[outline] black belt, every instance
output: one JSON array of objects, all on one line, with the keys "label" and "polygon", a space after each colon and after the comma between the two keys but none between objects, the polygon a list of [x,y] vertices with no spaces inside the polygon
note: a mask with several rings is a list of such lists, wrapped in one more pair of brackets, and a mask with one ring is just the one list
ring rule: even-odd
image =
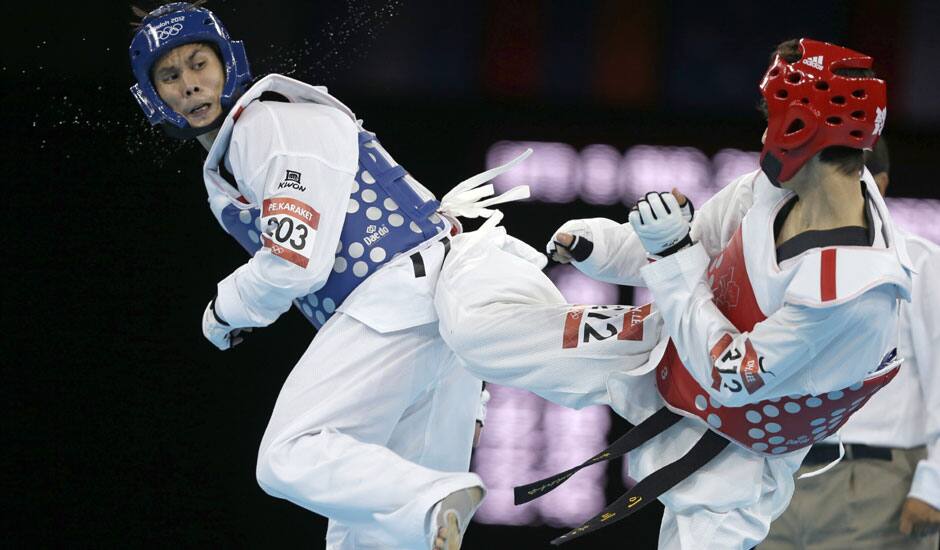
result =
[{"label": "black belt", "polygon": [[[426,276],[426,271],[423,258],[420,252],[416,252],[410,256],[413,266],[414,274],[415,278],[420,278]],[[444,244],[444,258],[450,252],[450,238],[446,236],[439,241]]]},{"label": "black belt", "polygon": [[[845,444],[845,455],[842,460],[869,459],[892,461],[892,456],[891,448],[883,447],[870,446],[862,444]],[[838,458],[839,452],[838,445],[828,444],[817,444],[812,446],[809,452],[802,463],[805,465],[811,465],[831,463]]]},{"label": "black belt", "polygon": [[[638,511],[680,482],[686,479],[707,463],[729,445],[729,441],[709,429],[685,455],[644,478],[604,510],[575,529],[550,542],[554,545],[559,545],[624,519]],[[621,457],[663,432],[680,420],[681,416],[663,407],[622,436],[604,450],[577,466],[536,482],[514,488],[514,501],[516,505],[531,501],[555,489],[578,471],[590,465]]]}]

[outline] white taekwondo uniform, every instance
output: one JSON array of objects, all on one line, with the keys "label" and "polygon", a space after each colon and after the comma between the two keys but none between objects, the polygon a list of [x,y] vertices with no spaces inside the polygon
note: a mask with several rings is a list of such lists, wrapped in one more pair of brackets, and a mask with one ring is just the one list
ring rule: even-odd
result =
[{"label": "white taekwondo uniform", "polygon": [[[467,473],[482,383],[460,367],[458,360],[439,336],[433,294],[452,223],[433,214],[439,233],[392,257],[394,251],[372,246],[390,226],[407,228],[394,201],[378,199],[370,187],[375,178],[360,167],[364,131],[350,110],[321,89],[276,74],[261,79],[241,97],[225,120],[205,162],[204,177],[212,210],[227,231],[222,212],[229,207],[258,248],[251,259],[219,283],[215,306],[219,316],[234,328],[268,326],[295,303],[311,319],[323,325],[283,385],[260,447],[256,479],[266,492],[330,518],[326,547],[333,549],[374,548],[430,548],[430,512],[435,503],[456,490],[483,484],[477,475]],[[364,279],[340,305],[311,294],[324,287],[330,275],[342,272]],[[340,241],[345,219],[361,207],[361,213],[376,221],[365,244]],[[382,155],[389,165],[398,165],[366,134],[368,155]],[[406,174],[404,179],[418,197],[431,201],[432,194]],[[277,92],[289,102],[258,100],[263,92]],[[272,216],[291,216],[290,227],[275,218],[270,230],[262,231]],[[221,164],[235,177],[232,183],[222,176]],[[263,207],[259,221],[250,213]]]},{"label": "white taekwondo uniform", "polygon": [[[772,406],[752,421],[766,443],[755,443],[754,452],[734,443],[689,477],[659,497],[666,507],[660,534],[660,548],[751,548],[763,539],[772,520],[784,510],[793,492],[793,477],[807,449],[782,446],[779,457],[771,454],[773,423],[770,417],[814,407],[862,384],[896,345],[899,298],[909,299],[910,262],[868,172],[864,176],[875,239],[873,246],[812,248],[777,265],[774,238],[774,216],[794,194],[775,188],[760,171],[738,178],[703,206],[692,223],[693,246],[651,264],[630,225],[597,218],[568,223],[561,230],[579,228],[595,245],[587,261],[574,264],[593,278],[619,284],[649,286],[655,300],[650,308],[570,307],[540,270],[545,258],[501,229],[458,235],[442,271],[436,294],[442,335],[475,374],[486,380],[530,390],[554,402],[571,407],[605,404],[636,425],[664,406],[656,381],[671,336],[682,362],[702,389],[694,405],[705,411],[769,400],[794,401],[785,413]],[[748,332],[738,332],[712,301],[739,295],[727,285],[714,297],[706,276],[740,229],[743,236],[743,262],[757,305],[767,318]],[[704,420],[685,418],[628,455],[630,475],[640,480],[684,455],[708,429]],[[721,374],[711,356],[719,342],[723,349],[751,350],[762,358],[762,383],[750,385],[740,374]],[[843,421],[842,410],[830,422],[811,433],[816,440]]]},{"label": "white taekwondo uniform", "polygon": [[940,509],[940,246],[898,228],[897,232],[904,240],[915,270],[911,303],[902,303],[901,312],[899,348],[907,361],[895,380],[879,393],[843,426],[839,433],[844,443],[858,443],[882,447],[909,448],[925,445],[928,457],[917,464],[909,495]]},{"label": "white taekwondo uniform", "polygon": [[[813,540],[819,548],[902,548],[936,550],[940,536],[909,537],[899,531],[900,518],[906,497],[916,498],[940,510],[940,347],[940,246],[898,228],[898,234],[904,240],[915,270],[910,303],[901,304],[899,352],[906,360],[896,379],[879,392],[834,435],[819,443],[816,450],[828,457],[834,455],[839,441],[847,445],[846,452],[852,454],[824,477],[798,481],[790,507],[774,523],[761,548],[790,548],[801,540]],[[818,468],[807,459],[800,471]]]}]

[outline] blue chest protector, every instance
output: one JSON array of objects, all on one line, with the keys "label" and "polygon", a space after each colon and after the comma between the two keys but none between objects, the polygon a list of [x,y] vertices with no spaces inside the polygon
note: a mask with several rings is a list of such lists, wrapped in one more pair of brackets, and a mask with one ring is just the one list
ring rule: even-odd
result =
[{"label": "blue chest protector", "polygon": [[[440,234],[447,227],[444,221],[437,213],[440,203],[435,200],[423,201],[404,179],[407,172],[397,163],[390,163],[380,150],[374,134],[360,130],[359,135],[359,169],[356,175],[334,262],[333,271],[323,287],[317,291],[294,301],[305,317],[319,330],[334,312],[362,281],[396,256]],[[221,220],[226,231],[232,236],[253,256],[261,247],[259,229],[259,207],[243,209],[231,204],[222,209]]]}]

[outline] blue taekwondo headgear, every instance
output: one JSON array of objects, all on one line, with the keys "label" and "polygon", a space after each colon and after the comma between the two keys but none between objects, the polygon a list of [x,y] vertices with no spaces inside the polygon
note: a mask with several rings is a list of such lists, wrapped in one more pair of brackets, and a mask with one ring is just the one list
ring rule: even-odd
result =
[{"label": "blue taekwondo headgear", "polygon": [[[167,133],[175,137],[186,139],[205,133],[220,126],[225,116],[252,80],[243,42],[233,41],[219,19],[210,10],[185,2],[173,2],[162,6],[150,12],[141,22],[141,26],[132,39],[129,50],[132,71],[138,82],[129,89],[152,125],[162,124]],[[175,47],[194,42],[207,42],[216,46],[226,72],[226,77],[220,100],[223,112],[212,124],[193,129],[182,115],[174,111],[161,99],[152,82],[150,72],[154,63],[163,55]]]}]

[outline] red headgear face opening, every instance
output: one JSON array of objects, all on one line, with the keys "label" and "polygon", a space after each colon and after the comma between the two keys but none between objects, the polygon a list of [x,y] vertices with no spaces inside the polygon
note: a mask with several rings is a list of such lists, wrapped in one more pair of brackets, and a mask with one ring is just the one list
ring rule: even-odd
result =
[{"label": "red headgear face opening", "polygon": [[881,134],[886,119],[886,86],[883,80],[871,77],[851,77],[836,75],[837,69],[871,69],[873,61],[871,57],[840,46],[803,38],[800,42],[801,58],[792,64],[777,55],[759,85],[768,108],[768,130],[761,156],[761,168],[775,185],[788,180],[815,154],[828,146],[844,146],[861,149],[871,149]]}]

